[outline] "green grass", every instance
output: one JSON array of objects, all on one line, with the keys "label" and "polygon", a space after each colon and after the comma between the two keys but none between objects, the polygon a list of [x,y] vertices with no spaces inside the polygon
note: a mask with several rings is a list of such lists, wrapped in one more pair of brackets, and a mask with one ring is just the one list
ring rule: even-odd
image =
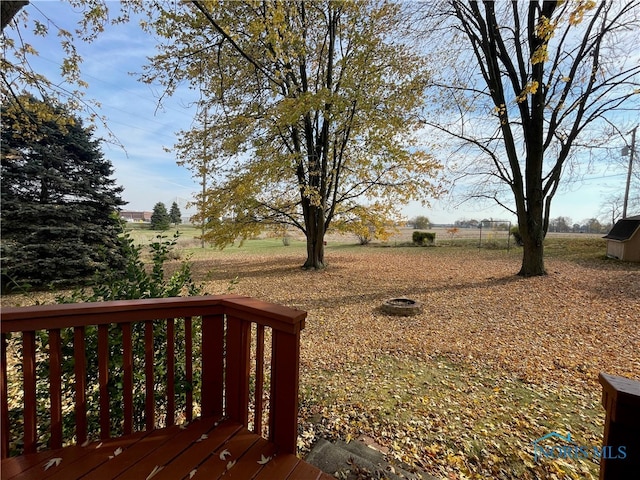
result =
[{"label": "green grass", "polygon": [[550,258],[563,258],[569,260],[604,260],[606,256],[606,240],[601,238],[595,238],[590,236],[585,238],[575,237],[548,237],[545,241],[545,255]]},{"label": "green grass", "polygon": [[[278,254],[285,252],[305,255],[305,241],[290,239],[290,246],[284,246],[281,238],[265,238],[249,239],[221,249],[208,245],[201,249],[200,229],[190,224],[180,225],[162,232],[148,229],[148,225],[131,224],[127,231],[138,244],[147,244],[155,240],[158,234],[171,238],[176,231],[181,232],[176,248],[184,255],[190,254],[195,259],[201,259],[219,255],[250,254],[267,255],[271,253]],[[436,247],[417,247],[407,241],[374,242],[365,246],[359,245],[355,239],[333,240],[329,241],[326,248],[328,255],[333,250],[365,253],[373,248],[389,248],[402,249],[410,253],[421,253],[423,248],[428,248],[431,254],[442,252],[467,250],[489,255],[494,254],[520,257],[523,249],[511,243],[508,252],[505,238],[492,238],[489,233],[483,240],[482,248],[478,248],[478,239],[437,239]],[[549,235],[545,240],[545,257],[581,262],[611,262],[605,257],[606,241],[602,238],[586,235],[569,237]]]},{"label": "green grass", "polygon": [[222,250],[207,243],[203,249],[199,237],[201,233],[199,228],[186,224],[163,231],[157,231],[137,226],[133,229],[127,229],[129,234],[137,244],[146,245],[156,240],[159,234],[171,239],[176,232],[180,233],[177,243],[176,249],[184,255],[192,255],[193,258],[197,259],[220,255],[231,255],[239,253],[252,254],[265,254],[285,251],[304,251],[305,243],[300,241],[292,240],[289,246],[284,246],[281,238],[266,238],[250,239],[227,246]]},{"label": "green grass", "polygon": [[[227,246],[223,250],[207,244],[203,249],[199,239],[200,229],[187,223],[162,232],[150,230],[147,226],[135,225],[127,231],[138,244],[150,244],[159,234],[171,238],[176,231],[181,232],[175,250],[177,259],[190,259],[194,261],[205,261],[216,258],[227,258],[237,255],[273,255],[292,254],[301,257],[301,265],[306,255],[306,245],[304,241],[292,238],[288,246],[284,245],[281,238],[262,238],[250,239]],[[454,252],[469,251],[482,258],[499,256],[519,259],[522,254],[522,248],[511,243],[509,251],[504,238],[492,238],[488,234],[483,240],[482,248],[478,248],[478,239],[461,238],[455,239],[438,239],[435,246],[418,247],[407,241],[374,242],[368,245],[362,246],[354,239],[347,238],[327,241],[326,258],[330,264],[332,251],[344,251],[365,255],[373,249],[389,248],[409,254],[422,254],[428,249],[430,255],[447,255]],[[577,236],[562,236],[550,234],[545,240],[545,259],[559,259],[596,267],[618,263],[627,263],[606,258],[606,240],[591,235]]]}]

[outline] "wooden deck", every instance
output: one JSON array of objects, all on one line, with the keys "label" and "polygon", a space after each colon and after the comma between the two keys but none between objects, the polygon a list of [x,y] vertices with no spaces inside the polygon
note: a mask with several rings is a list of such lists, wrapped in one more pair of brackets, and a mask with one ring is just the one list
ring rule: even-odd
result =
[{"label": "wooden deck", "polygon": [[307,313],[237,295],[224,295],[5,308],[1,309],[0,428],[1,479],[170,479],[213,478],[261,479],[309,479],[332,478],[296,457],[300,334]]},{"label": "wooden deck", "polygon": [[148,479],[161,480],[237,478],[242,479],[285,479],[316,480],[333,478],[301,460],[293,454],[279,453],[275,445],[234,422],[226,420],[216,421],[210,418],[195,421],[185,428],[175,426],[92,443],[84,447],[76,446],[9,458],[2,460],[2,480],[51,479],[69,480],[74,479]]}]

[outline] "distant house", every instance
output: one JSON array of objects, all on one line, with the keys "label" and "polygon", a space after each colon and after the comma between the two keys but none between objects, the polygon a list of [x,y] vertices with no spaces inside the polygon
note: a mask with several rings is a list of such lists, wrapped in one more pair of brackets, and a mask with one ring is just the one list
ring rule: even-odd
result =
[{"label": "distant house", "polygon": [[616,223],[608,234],[602,238],[607,239],[607,256],[627,261],[640,262],[640,215],[620,220]]},{"label": "distant house", "polygon": [[128,222],[150,222],[151,220],[152,212],[142,211],[120,211],[120,218]]}]

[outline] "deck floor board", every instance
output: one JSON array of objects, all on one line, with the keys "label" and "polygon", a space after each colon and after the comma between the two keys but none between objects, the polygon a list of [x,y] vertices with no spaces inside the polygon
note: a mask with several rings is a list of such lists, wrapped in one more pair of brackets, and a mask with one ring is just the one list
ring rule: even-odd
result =
[{"label": "deck floor board", "polygon": [[[90,468],[85,462],[90,462],[95,466],[105,461],[108,456],[107,452],[112,452],[119,448],[127,448],[139,439],[146,435],[146,432],[139,432],[130,436],[96,442],[85,447],[74,446],[17,457],[9,458],[2,460],[2,480],[9,480],[50,479],[61,478],[66,480],[73,478]],[[47,468],[48,463],[54,459],[59,459],[58,465]]]},{"label": "deck floor board", "polygon": [[[174,426],[94,443],[85,447],[75,446],[18,457],[9,458],[2,461],[2,480],[28,480],[35,479],[66,480],[76,479],[95,480],[109,480],[148,479],[154,471],[153,480],[172,480],[233,478],[242,480],[257,479],[319,480],[333,478],[301,460],[294,455],[278,453],[276,446],[263,438],[228,420],[207,419],[193,421],[187,428]],[[60,458],[60,463],[44,470],[48,462],[55,458]],[[118,448],[122,451],[115,455]]]},{"label": "deck floor board", "polygon": [[227,443],[236,437],[241,427],[235,423],[226,421],[221,423],[214,429],[216,430],[205,438],[195,442],[188,448],[184,450],[158,473],[154,478],[158,480],[168,479],[172,480],[188,478],[190,473],[195,470],[205,461],[210,457],[216,455],[215,452],[221,450],[221,446]]},{"label": "deck floor board", "polygon": [[[124,452],[143,439],[149,436],[151,432],[137,432],[136,434],[88,445],[87,447],[74,446],[63,449],[60,456],[62,459],[60,463],[57,467],[51,467],[48,471],[50,475],[48,480],[65,480],[82,478],[85,474],[110,461],[109,456],[117,458],[116,452],[120,451]],[[71,452],[75,453],[72,460]]]}]

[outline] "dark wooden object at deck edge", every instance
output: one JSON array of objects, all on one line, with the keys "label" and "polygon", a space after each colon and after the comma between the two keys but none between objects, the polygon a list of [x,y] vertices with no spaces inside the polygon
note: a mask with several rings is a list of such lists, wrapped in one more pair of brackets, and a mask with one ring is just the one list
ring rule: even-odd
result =
[{"label": "dark wooden object at deck edge", "polygon": [[[602,458],[600,462],[600,480],[619,480],[636,478],[640,472],[640,382],[622,377],[600,373],[599,380],[603,388],[602,403],[606,413],[603,446],[608,446],[613,458]],[[623,459],[619,452],[622,446],[625,454]]]}]

